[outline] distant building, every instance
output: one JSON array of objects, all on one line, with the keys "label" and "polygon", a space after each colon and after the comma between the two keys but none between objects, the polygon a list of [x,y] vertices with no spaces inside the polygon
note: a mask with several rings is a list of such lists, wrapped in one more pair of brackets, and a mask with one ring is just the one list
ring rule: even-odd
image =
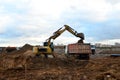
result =
[{"label": "distant building", "polygon": [[0,53],[2,53],[3,48],[1,46],[0,49]]},{"label": "distant building", "polygon": [[101,47],[101,43],[96,43],[95,46],[97,47]]},{"label": "distant building", "polygon": [[115,43],[115,46],[120,47],[120,43]]},{"label": "distant building", "polygon": [[112,45],[106,44],[96,43],[95,46],[98,47],[112,47]]},{"label": "distant building", "polygon": [[0,47],[0,53],[2,53],[2,52],[5,47]]}]

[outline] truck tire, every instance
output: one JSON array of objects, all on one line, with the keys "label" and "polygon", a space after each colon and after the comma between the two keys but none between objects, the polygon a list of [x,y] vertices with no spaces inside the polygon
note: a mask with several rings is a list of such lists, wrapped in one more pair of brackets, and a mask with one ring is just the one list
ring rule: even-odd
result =
[{"label": "truck tire", "polygon": [[78,57],[78,59],[83,60],[89,60],[89,54],[79,54]]}]

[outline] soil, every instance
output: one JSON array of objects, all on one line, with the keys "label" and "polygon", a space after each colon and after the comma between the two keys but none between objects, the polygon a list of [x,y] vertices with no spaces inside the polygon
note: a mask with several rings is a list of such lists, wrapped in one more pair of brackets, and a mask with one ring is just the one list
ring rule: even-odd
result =
[{"label": "soil", "polygon": [[27,56],[23,54],[27,52],[26,51],[33,49],[31,45],[25,45],[18,51],[12,52],[11,54],[1,55],[0,56],[0,80],[120,80],[120,57],[108,57],[96,58],[88,60],[79,60],[71,58],[51,58],[46,59],[46,58],[43,57]]}]

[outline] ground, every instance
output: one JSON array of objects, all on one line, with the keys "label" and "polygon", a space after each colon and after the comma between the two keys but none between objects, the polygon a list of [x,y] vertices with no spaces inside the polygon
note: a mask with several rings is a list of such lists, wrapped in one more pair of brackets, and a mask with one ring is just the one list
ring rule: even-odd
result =
[{"label": "ground", "polygon": [[[27,58],[25,52],[25,49],[23,53],[23,51],[18,51],[22,53],[15,52],[11,54],[0,55],[0,80],[120,80],[120,57],[110,57],[94,58],[90,58],[92,59],[85,61],[87,60],[79,60],[71,58],[64,57],[56,58],[49,58],[47,59],[39,57],[35,57],[27,55]],[[29,53],[31,52],[29,51],[28,51]],[[16,53],[18,54],[15,54]]]}]

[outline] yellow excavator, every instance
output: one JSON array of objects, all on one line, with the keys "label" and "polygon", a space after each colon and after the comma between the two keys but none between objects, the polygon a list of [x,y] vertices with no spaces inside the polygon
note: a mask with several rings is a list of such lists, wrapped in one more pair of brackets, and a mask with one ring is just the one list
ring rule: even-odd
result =
[{"label": "yellow excavator", "polygon": [[83,43],[84,38],[84,34],[83,33],[79,33],[73,29],[69,26],[67,25],[65,25],[53,33],[53,35],[49,37],[46,41],[46,43],[45,41],[42,47],[33,47],[33,52],[38,56],[42,54],[44,54],[46,58],[47,58],[50,53],[51,56],[52,54],[54,58],[55,57],[54,52],[54,47],[53,42],[50,41],[53,40],[54,40],[58,37],[65,31],[67,30],[67,31],[71,33],[75,36],[80,38],[81,39],[77,42],[79,43]]}]

